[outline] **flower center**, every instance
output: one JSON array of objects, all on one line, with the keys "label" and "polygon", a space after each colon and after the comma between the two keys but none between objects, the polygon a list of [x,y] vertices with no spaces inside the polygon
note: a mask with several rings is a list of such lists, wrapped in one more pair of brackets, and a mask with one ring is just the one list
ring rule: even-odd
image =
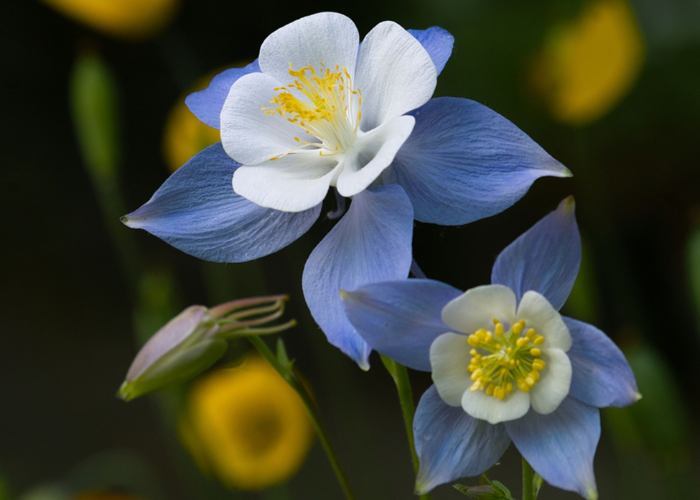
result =
[{"label": "flower center", "polygon": [[289,73],[295,80],[292,84],[274,89],[279,92],[270,103],[277,105],[273,108],[261,108],[268,114],[273,115],[278,114],[318,139],[320,143],[303,141],[297,137],[293,138],[301,145],[271,160],[275,160],[299,150],[310,151],[318,150],[320,155],[331,155],[345,152],[354,142],[361,116],[361,90],[353,88],[352,80],[346,68],[340,68],[337,64],[334,71],[320,63],[323,70],[319,75],[311,65],[294,72],[290,63]]},{"label": "flower center", "polygon": [[508,332],[504,332],[504,328],[498,319],[493,319],[495,327],[493,333],[484,329],[480,329],[468,337],[467,341],[469,345],[473,347],[470,352],[472,357],[467,370],[472,374],[471,378],[475,383],[470,387],[470,391],[485,390],[486,394],[502,400],[513,391],[515,385],[524,392],[528,392],[539,380],[540,372],[547,364],[539,357],[543,354],[539,347],[545,340],[544,336],[536,334],[535,330],[531,328],[526,330],[526,323],[522,320],[514,324]]}]

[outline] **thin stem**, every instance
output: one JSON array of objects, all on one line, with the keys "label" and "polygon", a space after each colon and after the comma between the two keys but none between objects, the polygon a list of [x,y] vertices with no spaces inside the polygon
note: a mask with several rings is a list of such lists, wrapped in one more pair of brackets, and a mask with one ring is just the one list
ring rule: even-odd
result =
[{"label": "thin stem", "polygon": [[533,470],[529,463],[523,458],[522,460],[523,480],[523,500],[535,500],[534,491],[534,475]]},{"label": "thin stem", "polygon": [[321,424],[317,409],[311,397],[303,385],[296,376],[293,371],[289,372],[282,367],[276,356],[268,346],[258,336],[248,336],[247,338],[253,345],[268,361],[275,369],[299,395],[307,409],[317,434],[347,500],[355,500],[348,482],[341,468],[338,460],[333,450],[326,434]]},{"label": "thin stem", "polygon": [[[413,422],[415,410],[412,391],[408,374],[407,368],[391,359],[382,355],[382,361],[395,382],[402,410],[405,427],[415,474],[418,474],[420,464],[418,456],[415,450],[415,446],[413,430]],[[419,496],[420,500],[430,500],[430,494],[426,493]]]}]

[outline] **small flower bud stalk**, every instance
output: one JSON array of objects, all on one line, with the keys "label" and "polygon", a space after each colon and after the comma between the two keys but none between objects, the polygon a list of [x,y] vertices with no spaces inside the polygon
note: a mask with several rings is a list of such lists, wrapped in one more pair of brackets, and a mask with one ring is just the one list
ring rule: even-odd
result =
[{"label": "small flower bud stalk", "polygon": [[292,320],[280,325],[266,325],[282,316],[287,296],[281,295],[232,301],[209,309],[198,305],[188,307],[159,330],[141,349],[134,360],[118,393],[118,397],[128,401],[140,396],[193,378],[214,364],[225,352],[228,346],[226,340],[240,336],[269,334],[283,331],[295,325],[296,321]]}]

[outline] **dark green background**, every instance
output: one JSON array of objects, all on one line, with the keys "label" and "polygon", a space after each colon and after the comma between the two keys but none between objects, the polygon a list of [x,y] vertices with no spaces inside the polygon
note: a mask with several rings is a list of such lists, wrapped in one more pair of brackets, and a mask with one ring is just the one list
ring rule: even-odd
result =
[{"label": "dark green background", "polygon": [[[97,51],[112,71],[118,89],[121,143],[120,182],[129,210],[139,207],[168,176],[161,154],[162,132],[168,109],[203,72],[255,57],[262,41],[271,31],[301,16],[328,9],[350,15],[363,35],[379,22],[390,18],[407,28],[445,27],[456,36],[454,55],[439,79],[437,94],[474,98],[509,118],[573,171],[574,179],[540,179],[521,202],[502,214],[461,228],[416,224],[413,253],[427,275],[464,289],[489,282],[491,265],[499,251],[571,193],[576,196],[578,220],[586,243],[584,263],[589,268],[597,310],[595,323],[638,360],[643,401],[635,411],[610,410],[596,460],[596,470],[602,499],[698,498],[698,434],[694,426],[699,410],[698,321],[689,292],[685,253],[687,242],[700,217],[700,91],[700,1],[633,1],[646,40],[648,56],[636,86],[605,118],[581,130],[554,123],[526,88],[527,67],[550,26],[575,14],[583,2],[570,0],[533,1],[480,0],[311,2],[185,0],[175,21],[157,38],[143,42],[124,42],[95,33],[33,0],[4,0],[0,8],[0,194],[2,257],[0,264],[0,472],[16,495],[39,483],[63,480],[80,464],[107,450],[129,450],[149,464],[167,499],[232,498],[212,481],[203,481],[164,429],[153,397],[126,404],[113,397],[136,351],[131,314],[138,300],[129,288],[112,245],[78,147],[71,117],[69,80],[77,55],[88,49]],[[378,358],[372,357],[373,370],[364,374],[327,342],[307,314],[299,285],[304,258],[333,224],[322,219],[307,235],[287,249],[261,260],[262,279],[253,265],[204,265],[227,288],[213,295],[202,276],[202,264],[141,231],[133,235],[149,266],[171,274],[175,305],[207,304],[266,291],[292,294],[290,313],[301,325],[284,335],[289,351],[313,387],[334,442],[360,499],[412,498],[412,471],[395,391]],[[269,492],[263,498],[342,498],[318,443],[290,487]],[[519,493],[518,460],[512,449],[492,474]],[[426,374],[411,373],[417,399],[431,381]],[[465,498],[446,485],[436,490],[434,499]],[[544,486],[542,500],[578,497]],[[660,365],[668,368],[669,381],[654,389]]]}]

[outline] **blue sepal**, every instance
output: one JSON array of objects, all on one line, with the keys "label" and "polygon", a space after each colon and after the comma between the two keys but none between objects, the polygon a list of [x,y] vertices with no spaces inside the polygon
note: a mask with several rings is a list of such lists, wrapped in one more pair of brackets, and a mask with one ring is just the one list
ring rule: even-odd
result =
[{"label": "blue sepal", "polygon": [[435,65],[438,75],[441,73],[450,57],[453,49],[454,41],[454,37],[446,30],[440,27],[435,26],[424,30],[408,29],[407,31],[419,41],[427,51]]},{"label": "blue sepal", "polygon": [[436,337],[451,330],[441,319],[442,308],[450,301],[463,293],[450,286],[437,281],[418,279],[405,280],[370,284],[343,294],[343,301],[347,317],[371,348],[410,368],[423,371],[431,371],[429,355],[430,345]]},{"label": "blue sepal", "polygon": [[477,476],[493,466],[511,444],[503,424],[492,425],[485,421],[471,417],[460,407],[452,407],[443,402],[433,384],[423,395],[416,410],[413,427],[416,451],[420,461],[420,467],[416,481],[416,492],[421,494],[429,491],[438,485],[464,477]]},{"label": "blue sepal", "polygon": [[600,436],[600,421],[599,410],[568,396],[552,414],[542,415],[531,409],[524,417],[506,423],[506,428],[513,442],[522,455],[545,481],[555,487],[576,492],[591,500],[598,498],[593,468],[594,455]]},{"label": "blue sepal", "polygon": [[543,176],[568,177],[570,172],[512,123],[487,107],[473,101],[459,98],[442,97],[433,99],[411,114],[416,118],[415,128],[396,156],[391,168],[383,173],[385,183],[398,183],[405,189],[414,206],[416,220],[443,225],[462,225],[499,213],[517,202],[527,191],[535,180]]},{"label": "blue sepal", "polygon": [[312,252],[304,268],[302,283],[305,298],[312,315],[327,337],[328,341],[354,360],[365,370],[369,368],[368,358],[371,350],[346,317],[341,300],[340,290],[352,290],[369,283],[407,278],[411,263],[411,246],[413,226],[413,212],[409,199],[399,186],[393,185],[370,188],[353,197],[348,211]]},{"label": "blue sepal", "polygon": [[623,407],[631,405],[641,398],[637,386],[635,376],[622,351],[602,331],[591,325],[571,318],[563,317],[565,322],[571,334],[573,342],[571,348],[567,353],[572,363],[573,373],[570,392],[571,396],[585,403],[599,408],[611,406],[616,407]]},{"label": "blue sepal", "polygon": [[187,96],[185,102],[189,109],[200,121],[213,128],[220,129],[220,115],[225,101],[232,85],[242,76],[252,73],[260,72],[257,58],[255,61],[244,67],[238,68],[231,68],[220,73],[213,78],[207,88],[201,91],[195,92]]},{"label": "blue sepal", "polygon": [[270,254],[288,245],[304,234],[319,217],[321,204],[304,212],[290,213],[261,207],[236,194],[231,185],[233,173],[240,165],[233,160],[224,152],[220,142],[200,152],[169,177],[148,202],[132,213],[121,219],[128,227],[144,229],[184,252],[202,259],[217,262],[244,262]]},{"label": "blue sepal", "polygon": [[559,310],[566,301],[572,289],[579,270],[581,258],[581,241],[575,217],[575,204],[573,198],[569,197],[561,202],[557,209],[543,218],[502,251],[495,262],[492,272],[492,283],[506,285],[514,291],[519,302],[525,292],[533,290],[545,296],[555,309]]}]

